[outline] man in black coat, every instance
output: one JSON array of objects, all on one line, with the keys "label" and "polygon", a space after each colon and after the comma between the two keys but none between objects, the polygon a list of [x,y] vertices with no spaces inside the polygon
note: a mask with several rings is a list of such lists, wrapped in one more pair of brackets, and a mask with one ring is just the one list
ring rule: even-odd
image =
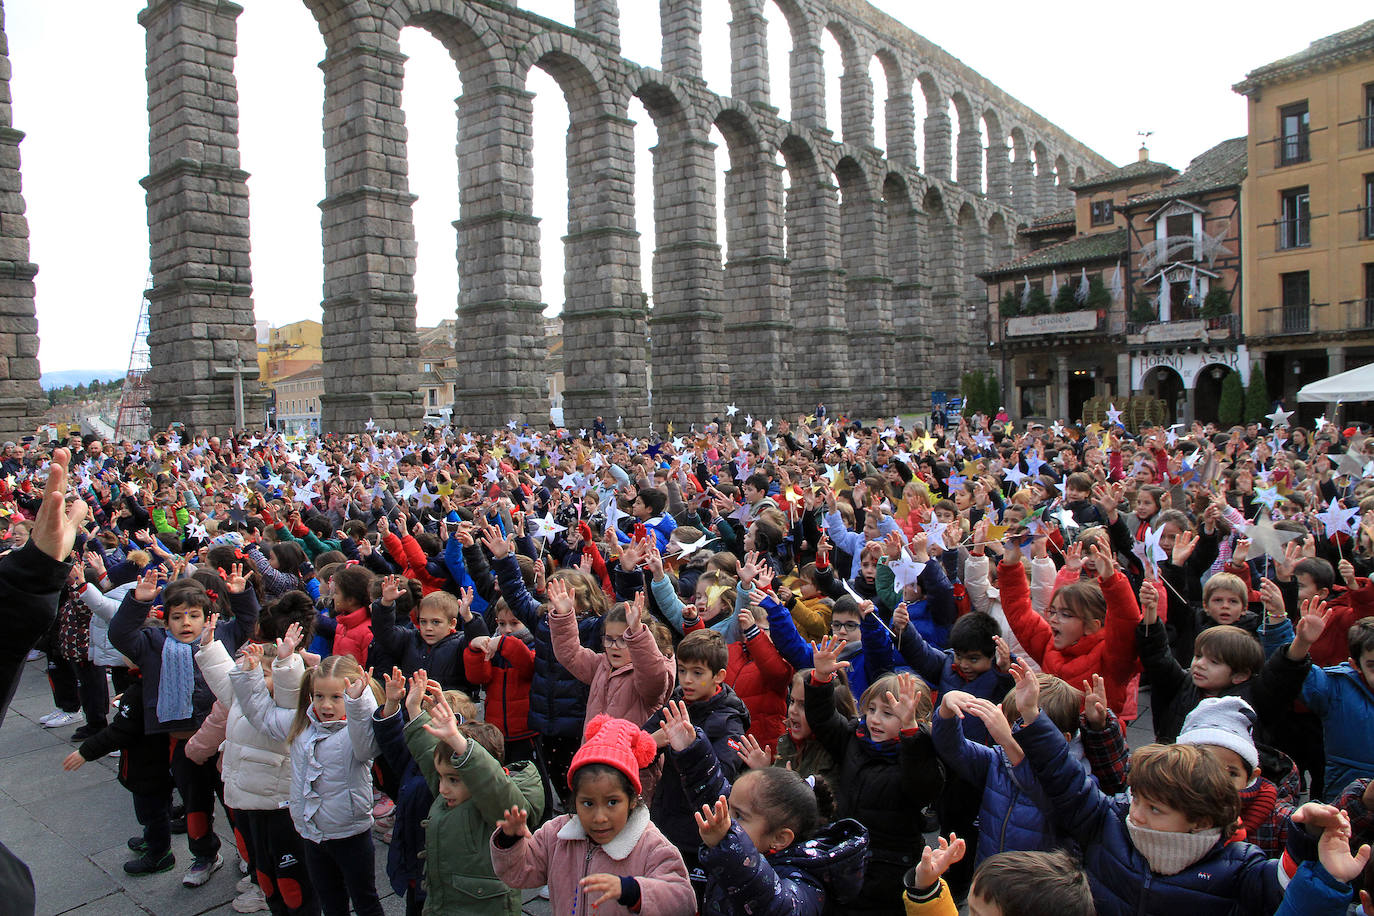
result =
[{"label": "man in black coat", "polygon": [[[66,505],[69,454],[65,448],[54,452],[31,540],[22,548],[0,558],[0,635],[0,724],[9,708],[18,684],[27,653],[50,627],[58,612],[58,597],[71,565],[66,561],[88,508],[80,499]],[[0,899],[7,900],[6,911],[17,914],[33,914],[36,904],[35,888],[28,867],[0,843]]]}]

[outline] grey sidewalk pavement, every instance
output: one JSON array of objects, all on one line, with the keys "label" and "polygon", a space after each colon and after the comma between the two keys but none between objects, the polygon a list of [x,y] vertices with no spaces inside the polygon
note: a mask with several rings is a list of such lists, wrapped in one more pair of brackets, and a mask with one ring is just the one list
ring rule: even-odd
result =
[{"label": "grey sidewalk pavement", "polygon": [[[121,867],[130,856],[125,841],[140,832],[129,795],[116,781],[116,757],[90,762],[71,774],[61,770],[61,760],[77,746],[68,739],[76,726],[46,730],[36,721],[53,708],[42,660],[26,665],[18,691],[0,732],[0,839],[30,866],[37,885],[38,915],[77,914],[84,916],[195,916],[199,914],[231,914],[239,872],[234,844],[220,808],[216,810],[215,827],[222,840],[225,864],[205,886],[189,890],[180,881],[191,860],[182,836],[172,838],[178,866],[168,873],[140,878],[127,877]],[[392,894],[384,872],[387,846],[376,842],[377,884],[387,916],[404,915],[404,900]],[[531,916],[550,914],[548,902],[528,893],[525,912]]]}]

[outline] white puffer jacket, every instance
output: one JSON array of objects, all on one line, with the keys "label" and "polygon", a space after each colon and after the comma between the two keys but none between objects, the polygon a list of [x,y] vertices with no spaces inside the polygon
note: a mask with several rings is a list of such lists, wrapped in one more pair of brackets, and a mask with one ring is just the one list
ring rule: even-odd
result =
[{"label": "white puffer jacket", "polygon": [[[292,773],[290,792],[290,809],[294,825],[302,838],[316,843],[355,836],[373,827],[371,763],[380,751],[370,723],[377,704],[370,690],[364,690],[360,698],[345,697],[346,720],[323,723],[316,718],[312,707],[308,713],[308,724],[290,745]],[[235,694],[249,722],[275,740],[286,741],[296,714],[275,706],[266,689],[260,669],[249,671],[236,667],[229,673]]]},{"label": "white puffer jacket", "polygon": [[115,649],[109,641],[108,626],[126,593],[133,589],[137,583],[131,582],[113,588],[108,594],[103,593],[94,585],[86,582],[76,594],[77,600],[92,612],[89,628],[89,658],[95,665],[132,667],[131,662]]},{"label": "white puffer jacket", "polygon": [[[225,805],[231,809],[254,810],[274,810],[287,806],[290,797],[291,773],[289,750],[285,741],[274,739],[252,725],[245,716],[230,681],[230,672],[235,666],[223,643],[217,640],[194,656],[206,681],[216,697],[229,711],[221,761]],[[293,653],[284,663],[279,659],[273,662],[273,698],[277,707],[295,713],[304,666],[299,653]]]}]

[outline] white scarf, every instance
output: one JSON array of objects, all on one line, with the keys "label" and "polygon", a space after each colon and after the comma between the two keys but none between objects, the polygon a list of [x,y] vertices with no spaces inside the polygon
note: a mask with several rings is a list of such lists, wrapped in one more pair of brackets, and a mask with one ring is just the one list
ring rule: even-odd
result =
[{"label": "white scarf", "polygon": [[1127,817],[1126,824],[1131,841],[1135,847],[1147,860],[1153,872],[1166,876],[1177,874],[1203,858],[1221,837],[1220,828],[1212,828],[1189,833],[1154,830],[1138,826]]}]

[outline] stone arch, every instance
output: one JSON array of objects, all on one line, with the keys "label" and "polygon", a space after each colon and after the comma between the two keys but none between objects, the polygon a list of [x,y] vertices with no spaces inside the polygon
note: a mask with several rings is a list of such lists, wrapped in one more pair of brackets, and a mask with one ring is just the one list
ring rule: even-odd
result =
[{"label": "stone arch", "polygon": [[840,192],[840,237],[843,241],[838,257],[845,271],[846,324],[851,353],[871,354],[854,362],[850,369],[851,398],[848,407],[862,416],[876,416],[887,412],[892,370],[892,320],[888,297],[890,284],[883,252],[886,229],[886,209],[875,192],[876,186],[856,159],[846,155],[835,164],[834,172]]},{"label": "stone arch", "polygon": [[1073,179],[1073,184],[1077,184],[1086,180],[1086,173],[1083,166],[1079,165],[1074,168]]},{"label": "stone arch", "polygon": [[[939,188],[933,185],[926,189],[921,205],[924,221],[926,244],[924,248],[924,279],[929,289],[928,327],[934,341],[951,342],[959,339],[958,304],[960,298],[958,266],[959,257],[955,221],[951,216],[944,196]],[[955,347],[940,346],[931,355],[931,385],[951,384],[957,378],[958,355]]]},{"label": "stone arch", "polygon": [[922,128],[924,141],[924,154],[922,160],[922,170],[931,177],[947,179],[951,178],[952,158],[952,125],[948,113],[948,102],[935,75],[927,70],[917,74],[916,80],[926,104],[926,114]]},{"label": "stone arch", "polygon": [[980,193],[982,188],[982,174],[983,146],[980,128],[973,103],[961,90],[950,95],[950,105],[956,113],[958,122],[956,139],[957,159],[955,180],[959,185],[972,193]]},{"label": "stone arch", "polygon": [[[658,129],[658,144],[652,149],[656,244],[652,265],[653,308],[648,316],[653,366],[653,419],[660,426],[672,421],[681,425],[712,416],[723,408],[722,380],[729,374],[724,362],[722,279],[721,261],[714,231],[716,170],[713,145],[709,142],[709,124],[704,123],[677,79],[640,70],[627,85],[632,95],[642,103]],[[712,192],[701,193],[707,182]]]},{"label": "stone arch", "polygon": [[959,367],[959,375],[976,365],[980,367],[984,361],[975,350],[976,343],[987,341],[986,284],[977,276],[988,269],[988,239],[984,222],[979,219],[976,209],[970,202],[963,202],[958,213],[959,239],[959,256],[956,261],[956,269],[963,282],[956,318],[958,332],[955,338],[961,354],[966,355],[969,361]]},{"label": "stone arch", "polygon": [[534,36],[517,57],[514,73],[523,80],[536,65],[553,77],[563,93],[571,116],[567,137],[568,229],[565,239],[564,306],[562,314],[565,389],[564,410],[568,424],[589,425],[595,415],[616,414],[631,428],[643,428],[648,422],[647,359],[647,309],[639,274],[638,239],[634,216],[634,136],[623,99],[607,90],[604,74],[591,51],[571,35],[547,32]]},{"label": "stone arch", "polygon": [[989,107],[984,110],[982,118],[985,138],[987,142],[985,175],[986,179],[986,193],[989,198],[998,203],[1005,204],[1011,201],[1009,150],[1007,143],[1007,134],[1003,128],[1001,119],[995,110]]},{"label": "stone arch", "polygon": [[1061,206],[1071,206],[1073,202],[1073,193],[1069,190],[1070,177],[1068,161],[1062,153],[1055,157],[1056,205]]},{"label": "stone arch", "polygon": [[885,154],[888,161],[903,166],[916,167],[916,153],[914,107],[906,70],[898,54],[886,46],[879,46],[874,53],[883,70],[887,87],[887,94],[881,114],[885,128]]},{"label": "stone arch", "polygon": [[829,96],[831,84],[830,72],[837,62],[826,59],[827,126],[839,140],[858,148],[871,148],[873,144],[873,88],[867,70],[867,59],[847,26],[840,19],[830,18],[823,27],[823,35],[829,35],[839,47],[841,58],[839,62],[839,97],[837,101],[840,112],[840,123],[829,123],[828,115],[832,107],[832,101]]},{"label": "stone arch", "polygon": [[810,142],[795,133],[785,137],[779,148],[791,178],[786,205],[792,318],[800,340],[804,340],[809,359],[807,376],[811,386],[796,398],[813,403],[818,400],[837,405],[847,403],[849,387],[848,369],[851,362],[845,321],[843,279],[838,260],[839,221],[837,191]]},{"label": "stone arch", "polygon": [[543,32],[533,37],[521,50],[512,66],[512,77],[522,85],[527,81],[530,69],[537,66],[553,77],[563,91],[573,120],[623,114],[617,103],[617,94],[609,88],[609,83],[595,55],[574,36],[558,32]]},{"label": "stone arch", "polygon": [[922,273],[926,266],[921,229],[921,217],[912,199],[911,189],[905,177],[897,172],[888,172],[883,185],[883,202],[886,212],[885,273],[890,278],[889,307],[892,316],[891,361],[892,369],[888,377],[888,403],[900,409],[916,403],[924,385],[928,383],[927,365],[931,350],[931,341],[926,319],[928,310],[922,300],[924,289]]},{"label": "stone arch", "polygon": [[1034,165],[1030,143],[1024,130],[1019,124],[1011,129],[1009,136],[1012,148],[1011,175],[1011,205],[1018,210],[1029,214],[1035,212],[1036,208]]},{"label": "stone arch", "polygon": [[783,202],[781,179],[772,147],[763,142],[751,111],[732,106],[721,111],[713,121],[727,142],[731,165],[726,177],[728,255],[724,266],[724,301],[729,303],[730,321],[726,323],[725,342],[728,353],[769,353],[769,359],[734,361],[730,376],[731,396],[735,399],[754,397],[761,391],[782,391],[793,383],[788,369],[789,337],[788,278],[784,267]]},{"label": "stone arch", "polygon": [[1036,198],[1040,210],[1044,211],[1053,207],[1056,202],[1056,193],[1053,158],[1044,140],[1037,140],[1033,146],[1036,169]]}]

